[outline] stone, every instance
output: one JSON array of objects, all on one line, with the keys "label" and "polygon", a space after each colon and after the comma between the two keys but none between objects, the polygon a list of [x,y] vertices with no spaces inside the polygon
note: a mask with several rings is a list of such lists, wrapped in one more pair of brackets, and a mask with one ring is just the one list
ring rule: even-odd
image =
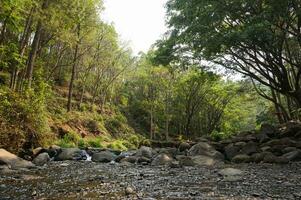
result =
[{"label": "stone", "polygon": [[289,152],[281,156],[289,160],[290,161],[300,161],[301,159],[301,151],[299,150],[294,150],[296,151]]},{"label": "stone", "polygon": [[281,136],[284,137],[295,137],[297,133],[301,130],[301,124],[300,122],[292,121],[291,122],[287,122],[283,128],[282,128],[281,132]]},{"label": "stone", "polygon": [[230,168],[226,168],[221,170],[217,173],[220,175],[225,176],[239,176],[243,175],[243,171],[239,170],[240,169]]},{"label": "stone", "polygon": [[152,158],[153,154],[153,152],[152,148],[144,146],[141,146],[143,147],[139,147],[141,148],[137,150],[136,155],[137,157],[141,157]]},{"label": "stone", "polygon": [[75,160],[84,160],[86,159],[86,155],[84,151],[77,148],[63,148],[62,150],[61,148],[61,151],[55,158],[56,161]]},{"label": "stone", "polygon": [[273,137],[275,134],[276,136],[277,130],[273,125],[267,123],[263,123],[261,126],[260,131],[259,129],[260,134],[265,134],[270,137]]},{"label": "stone", "polygon": [[45,149],[41,147],[39,147],[32,150],[32,156],[35,157],[39,155],[40,153],[45,152]]},{"label": "stone", "polygon": [[263,152],[272,150],[271,149],[271,147],[269,146],[264,146],[259,149]]},{"label": "stone", "polygon": [[203,142],[200,142],[193,146],[192,146],[188,152],[188,155],[191,156],[197,156],[201,155],[223,160],[224,159],[224,155],[221,153],[215,150],[212,146],[207,143]]},{"label": "stone", "polygon": [[228,181],[232,182],[234,181],[238,181],[242,179],[243,171],[239,170],[240,169],[230,168],[226,168],[221,170],[217,173],[222,176],[223,176],[224,180],[224,181]]},{"label": "stone", "polygon": [[224,151],[225,151],[226,158],[230,160],[234,157],[239,154],[240,148],[241,147],[235,146],[231,143],[232,144],[230,144],[226,146]]},{"label": "stone", "polygon": [[257,163],[261,163],[259,162],[263,161],[265,154],[266,153],[254,153],[256,154],[252,154],[251,157],[251,161]]},{"label": "stone", "polygon": [[180,162],[178,163],[182,166],[195,166],[195,164],[192,159],[191,157],[182,155],[178,155],[177,157],[176,155],[176,159]]},{"label": "stone", "polygon": [[109,151],[101,151],[103,152],[94,153],[92,156],[92,161],[95,162],[102,162],[107,163],[113,161],[114,161],[117,156],[111,152]]},{"label": "stone", "polygon": [[125,189],[125,193],[126,195],[130,195],[135,193],[133,188],[132,187],[128,187]]},{"label": "stone", "polygon": [[169,155],[165,154],[159,154],[159,155],[155,157],[153,161],[152,160],[151,165],[156,165],[154,166],[161,165],[166,165],[170,164],[173,160]]},{"label": "stone", "polygon": [[215,159],[214,158],[202,155],[197,155],[199,156],[193,156],[192,159],[193,163],[197,166],[211,166],[215,165],[218,161]]},{"label": "stone", "polygon": [[50,157],[48,153],[46,152],[39,154],[38,156],[34,158],[33,163],[38,166],[42,166],[49,162],[50,161]]},{"label": "stone", "polygon": [[7,165],[9,168],[14,169],[31,168],[35,167],[35,165],[34,164],[19,157],[3,149],[0,149],[0,165]]},{"label": "stone", "polygon": [[276,157],[273,153],[269,152],[265,152],[263,162],[266,163],[276,163],[277,155]]},{"label": "stone", "polygon": [[182,152],[190,149],[191,147],[191,145],[185,142],[182,142],[179,146],[178,148],[179,152]]},{"label": "stone", "polygon": [[178,148],[174,148],[166,147],[168,148],[163,148],[159,149],[158,153],[161,154],[166,154],[172,157],[176,156],[178,150],[176,149]]},{"label": "stone", "polygon": [[231,161],[235,163],[247,163],[251,161],[251,159],[249,155],[244,154],[240,154],[238,155],[237,155],[234,157],[233,158]]},{"label": "stone", "polygon": [[135,156],[130,156],[126,157],[122,159],[121,159],[120,163],[129,162],[127,163],[132,163],[132,164],[137,162],[138,158]]},{"label": "stone", "polygon": [[269,151],[273,153],[273,154],[277,156],[281,156],[283,153],[283,149],[286,147],[282,145],[274,145],[274,147],[273,145]]},{"label": "stone", "polygon": [[170,161],[169,166],[171,168],[180,168],[181,166],[179,161],[175,161],[175,160],[171,162]]},{"label": "stone", "polygon": [[298,150],[297,149],[296,147],[287,147],[282,150],[282,151],[284,154],[287,153],[294,151]]},{"label": "stone", "polygon": [[250,141],[252,142],[248,142],[245,146],[243,146],[240,152],[242,154],[250,155],[257,152],[258,146],[258,144],[254,142]]},{"label": "stone", "polygon": [[151,163],[151,159],[150,159],[146,157],[138,157],[137,159],[137,163],[146,164],[147,164]]},{"label": "stone", "polygon": [[256,139],[260,142],[258,143],[263,143],[268,141],[270,138],[266,133],[259,133],[255,135]]},{"label": "stone", "polygon": [[246,145],[246,142],[237,142],[233,145],[240,148],[241,148]]}]

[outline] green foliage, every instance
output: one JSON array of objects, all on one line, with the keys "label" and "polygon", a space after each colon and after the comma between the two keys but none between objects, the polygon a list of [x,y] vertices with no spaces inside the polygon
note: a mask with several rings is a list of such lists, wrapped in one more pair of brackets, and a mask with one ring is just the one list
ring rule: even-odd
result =
[{"label": "green foliage", "polygon": [[45,104],[45,100],[47,92],[47,85],[41,84],[33,90],[27,90],[24,95],[17,94],[4,87],[0,87],[0,116],[2,123],[0,123],[1,128],[0,129],[0,145],[5,148],[12,150],[14,153],[22,148],[31,148],[41,146],[46,146],[49,142],[52,139],[50,135],[50,131],[47,120]]},{"label": "green foliage", "polygon": [[126,151],[127,149],[128,148],[124,145],[124,141],[122,140],[116,140],[114,141],[107,146],[107,147],[112,149]]}]

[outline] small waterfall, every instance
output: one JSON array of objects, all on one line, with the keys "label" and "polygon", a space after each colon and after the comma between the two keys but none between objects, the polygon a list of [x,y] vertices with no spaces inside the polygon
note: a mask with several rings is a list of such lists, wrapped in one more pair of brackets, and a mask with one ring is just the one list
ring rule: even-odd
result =
[{"label": "small waterfall", "polygon": [[88,151],[83,150],[83,156],[87,158],[84,160],[88,161],[92,161],[92,157],[86,152]]}]

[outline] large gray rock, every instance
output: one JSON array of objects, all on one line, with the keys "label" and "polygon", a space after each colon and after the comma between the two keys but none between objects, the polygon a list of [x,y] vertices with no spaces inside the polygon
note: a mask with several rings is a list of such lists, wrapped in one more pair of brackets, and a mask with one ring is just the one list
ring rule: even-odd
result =
[{"label": "large gray rock", "polygon": [[136,155],[137,157],[141,157],[152,158],[153,156],[153,152],[152,148],[144,146],[141,147],[141,148],[137,150]]},{"label": "large gray rock", "polygon": [[156,165],[154,166],[161,165],[169,165],[173,160],[169,155],[165,154],[159,154],[159,155],[155,157],[151,164],[152,165]]},{"label": "large gray rock", "polygon": [[217,162],[221,162],[220,161],[211,157],[206,156],[202,155],[197,155],[199,156],[193,156],[192,159],[193,163],[197,166],[212,166],[216,164]]},{"label": "large gray rock", "polygon": [[263,123],[261,126],[260,131],[259,130],[260,134],[264,134],[270,137],[272,137],[277,133],[277,129],[272,125],[267,123]]},{"label": "large gray rock", "polygon": [[179,162],[180,166],[195,166],[195,164],[192,159],[191,157],[183,155],[180,155],[176,156],[176,158]]},{"label": "large gray rock", "polygon": [[176,148],[166,147],[168,148],[163,148],[159,149],[158,153],[161,154],[166,154],[171,157],[172,157],[176,156],[177,152],[177,148]]},{"label": "large gray rock", "polygon": [[178,150],[180,151],[178,152],[182,152],[190,149],[191,147],[191,145],[185,142],[182,142],[179,146]]},{"label": "large gray rock", "polygon": [[120,160],[120,163],[130,163],[134,164],[134,163],[138,162],[138,158],[135,156],[128,156]]},{"label": "large gray rock", "polygon": [[203,142],[200,142],[195,145],[191,147],[188,153],[189,156],[197,156],[201,155],[209,157],[216,159],[220,159],[222,160],[224,159],[224,155],[221,153],[215,150],[212,146],[207,143]]},{"label": "large gray rock", "polygon": [[243,172],[241,170],[233,168],[226,168],[221,170],[217,173],[222,176],[223,176],[225,182],[226,181],[237,181],[242,179]]},{"label": "large gray rock", "polygon": [[114,160],[117,156],[111,152],[109,151],[101,151],[103,152],[94,153],[92,156],[92,161],[95,162],[110,162]]},{"label": "large gray rock", "polygon": [[249,155],[244,154],[240,154],[238,155],[237,155],[234,157],[233,158],[231,161],[235,163],[247,163],[251,161],[251,159]]},{"label": "large gray rock", "polygon": [[7,165],[8,168],[15,169],[29,168],[33,168],[35,165],[32,163],[21,158],[3,149],[0,149],[0,165]]},{"label": "large gray rock", "polygon": [[299,150],[294,150],[296,151],[292,151],[287,153],[281,156],[284,158],[285,158],[289,161],[300,161],[301,159],[301,151]]},{"label": "large gray rock", "polygon": [[239,154],[240,148],[239,146],[234,146],[232,143],[228,145],[225,147],[225,154],[227,158],[228,159],[230,160],[234,157]]},{"label": "large gray rock", "polygon": [[243,146],[240,152],[242,154],[250,155],[257,152],[258,147],[257,143],[250,141],[252,142],[248,142],[245,146]]},{"label": "large gray rock", "polygon": [[50,161],[50,157],[48,153],[46,152],[40,154],[35,158],[34,158],[33,162],[35,165],[42,166],[46,164],[46,163]]},{"label": "large gray rock", "polygon": [[265,154],[266,153],[254,153],[256,154],[252,154],[251,157],[251,161],[257,163],[261,163],[259,162],[263,161]]},{"label": "large gray rock", "polygon": [[72,160],[85,160],[86,158],[86,153],[84,151],[77,148],[63,148],[59,154],[55,157],[55,160],[59,161]]}]

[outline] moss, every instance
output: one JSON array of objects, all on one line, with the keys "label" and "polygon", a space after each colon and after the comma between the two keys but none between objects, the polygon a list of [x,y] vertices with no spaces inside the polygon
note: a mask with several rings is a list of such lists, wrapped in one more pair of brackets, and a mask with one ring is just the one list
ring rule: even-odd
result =
[{"label": "moss", "polygon": [[112,149],[125,151],[129,149],[122,143],[125,141],[120,140],[116,140],[114,141],[107,146],[107,147]]}]

